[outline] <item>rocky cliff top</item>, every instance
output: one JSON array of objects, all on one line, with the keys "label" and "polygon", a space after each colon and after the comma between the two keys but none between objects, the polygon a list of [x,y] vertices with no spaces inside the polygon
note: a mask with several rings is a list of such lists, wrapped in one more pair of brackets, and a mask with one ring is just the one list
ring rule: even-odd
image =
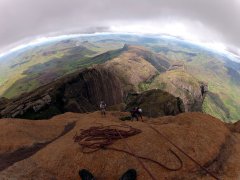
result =
[{"label": "rocky cliff top", "polygon": [[[109,112],[105,118],[101,116],[99,112],[88,114],[80,114],[68,113],[54,117],[50,120],[35,121],[12,119],[2,119],[0,122],[0,168],[0,179],[16,179],[20,180],[35,179],[79,179],[78,174],[79,169],[84,168],[88,169],[99,179],[118,179],[123,172],[130,168],[136,168],[139,180],[151,179],[148,174],[134,157],[124,153],[111,150],[100,150],[96,152],[88,154],[83,154],[78,144],[73,142],[74,135],[82,129],[87,129],[93,126],[104,125],[118,125],[122,123],[118,118],[127,114],[116,112]],[[148,123],[166,136],[183,150],[220,179],[238,179],[240,175],[240,134],[231,132],[223,122],[208,115],[200,113],[185,113],[175,116],[171,116],[153,119],[144,118],[145,122],[129,122],[125,121],[124,123],[133,127],[140,129],[142,133],[123,140],[116,141],[111,147],[127,150],[126,141],[135,153],[158,161],[169,167],[179,167],[179,161],[169,152],[169,148],[178,155],[183,163],[183,167],[177,171],[170,171],[156,165],[147,161],[144,161],[145,166],[150,169],[151,173],[158,179],[212,179],[193,162],[152,129],[149,127]],[[67,124],[75,122],[72,128],[66,128]],[[19,160],[16,155],[20,150],[22,159]],[[48,145],[42,146],[38,143],[45,143]],[[62,133],[64,130],[68,129],[67,133]]]}]

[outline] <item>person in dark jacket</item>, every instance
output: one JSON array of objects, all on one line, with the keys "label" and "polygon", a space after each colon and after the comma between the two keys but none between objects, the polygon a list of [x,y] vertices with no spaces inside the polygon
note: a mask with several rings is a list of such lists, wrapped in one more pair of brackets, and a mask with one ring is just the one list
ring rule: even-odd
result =
[{"label": "person in dark jacket", "polygon": [[135,117],[138,122],[138,110],[136,106],[135,108],[134,108],[130,111],[131,115],[131,120],[134,120]]},{"label": "person in dark jacket", "polygon": [[139,107],[137,107],[137,114],[141,119],[142,120],[143,120],[142,115],[142,109]]}]

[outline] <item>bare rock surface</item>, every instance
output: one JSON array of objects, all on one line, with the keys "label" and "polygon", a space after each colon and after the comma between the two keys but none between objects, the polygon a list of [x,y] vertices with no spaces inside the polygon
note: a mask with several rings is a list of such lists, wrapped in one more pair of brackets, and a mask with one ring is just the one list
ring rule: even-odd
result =
[{"label": "bare rock surface", "polygon": [[[20,180],[35,179],[80,179],[78,176],[78,171],[83,168],[88,169],[99,179],[118,179],[124,171],[130,168],[135,168],[138,173],[138,180],[144,180],[151,179],[147,172],[143,169],[136,158],[120,152],[109,150],[100,150],[96,152],[88,154],[82,153],[78,144],[73,141],[74,135],[82,129],[88,129],[89,127],[103,125],[118,125],[123,123],[118,118],[127,114],[116,112],[108,112],[107,117],[102,117],[98,111],[90,114],[85,114],[67,113],[55,117],[48,121],[24,121],[6,119],[0,120],[1,136],[1,142],[5,142],[0,144],[1,153],[11,152],[23,146],[31,147],[34,142],[45,142],[59,135],[62,131],[65,125],[76,120],[76,125],[72,130],[49,144],[31,156],[21,161],[19,161],[0,172],[0,179],[16,179]],[[179,151],[157,133],[150,128],[149,124],[158,130],[181,148],[185,152],[214,174],[221,179],[240,179],[240,134],[231,132],[225,124],[219,120],[208,115],[200,113],[185,113],[175,116],[169,116],[152,119],[144,118],[145,122],[133,122],[125,121],[124,123],[140,129],[142,133],[123,140],[119,140],[110,146],[128,151],[126,141],[132,150],[138,155],[144,156],[158,161],[170,167],[175,167],[179,165],[177,160],[169,151],[169,149],[173,150],[181,159],[183,163],[182,169],[175,171],[169,171],[147,161],[142,161],[145,165],[157,179],[214,179],[199,168],[196,164]]]}]

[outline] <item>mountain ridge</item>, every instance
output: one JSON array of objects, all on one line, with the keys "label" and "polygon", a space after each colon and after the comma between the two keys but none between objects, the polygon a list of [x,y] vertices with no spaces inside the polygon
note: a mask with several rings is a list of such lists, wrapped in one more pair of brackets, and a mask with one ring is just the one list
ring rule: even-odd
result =
[{"label": "mountain ridge", "polygon": [[[212,93],[218,99],[213,101],[212,96],[207,96],[204,100],[203,111],[225,121],[235,121],[240,119],[240,115],[238,112],[240,108],[239,89],[240,89],[238,81],[239,75],[239,63],[231,61],[230,57],[184,41],[179,39],[159,37],[157,36],[144,36],[114,34],[116,35],[108,35],[104,36],[100,35],[75,38],[68,40],[60,41],[39,46],[34,49],[29,48],[26,52],[17,53],[20,56],[12,56],[13,60],[10,57],[9,61],[0,61],[0,94],[5,90],[5,97],[11,98],[15,95],[31,91],[42,85],[41,83],[51,82],[55,79],[60,78],[77,70],[103,63],[107,60],[119,56],[119,51],[123,51],[124,44],[127,44],[125,48],[129,48],[129,50],[135,46],[136,55],[151,64],[157,70],[159,74],[169,70],[173,64],[184,64],[186,73],[190,74],[201,82],[208,85],[208,91]],[[155,74],[145,81],[133,87],[129,83],[129,89],[133,89],[140,92],[149,87],[150,83],[157,74]],[[96,53],[92,55],[88,54],[81,58],[81,53],[70,50],[82,46]],[[8,67],[16,64],[16,62],[20,64],[12,69]],[[29,68],[35,64],[40,64],[34,68]],[[7,62],[6,67],[2,62]],[[46,53],[51,50],[50,54]],[[78,54],[80,54],[78,59]]]},{"label": "mountain ridge", "polygon": [[[122,49],[108,52],[93,58],[98,59],[104,59],[105,63],[86,68],[65,76],[47,85],[41,87],[36,90],[9,101],[6,106],[1,108],[0,113],[2,117],[18,117],[34,119],[49,118],[57,114],[60,114],[68,111],[75,112],[91,112],[97,110],[99,102],[103,100],[110,106],[112,106],[124,103],[129,107],[129,104],[126,104],[125,98],[130,93],[141,93],[140,84],[153,79],[153,84],[156,79],[156,77],[161,76],[165,73],[169,74],[169,73],[174,71],[167,72],[170,65],[153,53],[143,47],[129,45],[125,45]],[[161,110],[161,106],[167,108],[161,115],[174,115],[186,111],[202,111],[202,105],[204,98],[203,94],[201,92],[201,84],[189,75],[184,75],[189,79],[181,82],[177,79],[177,76],[171,76],[176,83],[178,80],[178,89],[183,89],[183,86],[190,88],[183,94],[188,94],[185,96],[174,91],[172,87],[166,89],[162,89],[156,85],[144,90],[158,89],[160,91],[167,91],[166,95],[160,93],[162,97],[159,99],[159,103],[163,99],[170,93],[169,99],[157,108],[145,107],[145,111],[154,110],[156,115]],[[183,102],[176,99],[180,97],[183,101],[185,107],[180,109],[178,104]],[[160,63],[156,64],[156,59],[159,59]],[[165,85],[169,83],[172,81],[165,81]],[[196,84],[190,84],[191,80]],[[146,98],[146,101],[153,101],[151,100]],[[135,101],[130,103],[134,105]],[[145,105],[141,104],[140,107]]]}]

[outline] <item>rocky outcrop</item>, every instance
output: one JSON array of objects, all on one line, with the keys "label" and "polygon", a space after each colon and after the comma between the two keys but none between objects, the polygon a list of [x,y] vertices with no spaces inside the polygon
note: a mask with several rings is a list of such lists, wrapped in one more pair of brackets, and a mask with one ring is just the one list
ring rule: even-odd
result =
[{"label": "rocky outcrop", "polygon": [[10,100],[4,97],[1,97],[0,100],[0,111],[5,108],[6,105],[9,101]]},{"label": "rocky outcrop", "polygon": [[98,109],[99,102],[103,100],[109,106],[121,103],[123,100],[123,96],[122,87],[120,82],[118,78],[115,74],[110,72],[107,70],[98,67],[91,69],[89,69],[79,74],[77,78],[70,81],[64,85],[64,111],[81,112],[86,112]]},{"label": "rocky outcrop", "polygon": [[240,120],[234,123],[228,123],[227,125],[230,129],[232,132],[240,133]]},{"label": "rocky outcrop", "polygon": [[177,70],[175,69],[185,70],[185,66],[184,63],[178,62],[180,63],[174,63],[170,66],[168,70],[170,71],[171,70]]},{"label": "rocky outcrop", "polygon": [[2,109],[0,113],[2,117],[24,118],[33,119],[38,119],[49,118],[55,115],[70,111],[73,112],[89,112],[94,111],[98,109],[98,105],[101,100],[104,100],[108,106],[119,104],[123,101],[123,94],[121,84],[117,76],[110,72],[106,70],[99,67],[94,68],[90,68],[67,76],[58,80],[57,81],[42,87],[30,93],[24,94],[19,97],[8,102]]},{"label": "rocky outcrop", "polygon": [[125,45],[121,54],[120,55],[105,63],[101,65],[103,68],[117,75],[119,78],[121,82],[124,89],[125,95],[129,92],[137,92],[138,90],[138,84],[147,80],[150,78],[154,77],[158,72],[158,70],[139,53],[143,51],[143,48],[139,50],[139,47]]},{"label": "rocky outcrop", "polygon": [[102,65],[106,67],[117,74],[122,82],[125,91],[125,95],[130,92],[143,92],[147,90],[156,89],[160,89],[169,93],[176,97],[178,97],[183,100],[185,112],[201,112],[204,99],[208,90],[208,86],[203,82],[201,82],[193,76],[188,73],[185,69],[184,63],[180,62],[172,62],[172,66],[169,62],[171,62],[170,60],[166,60],[162,57],[160,57],[156,54],[142,47],[129,45],[125,45],[122,54],[116,58]]},{"label": "rocky outcrop", "polygon": [[141,46],[136,46],[124,44],[126,45],[122,48],[125,50],[131,53],[133,53],[137,55],[138,57],[142,57],[144,59],[152,65],[160,72],[164,72],[169,69],[170,65],[171,66],[170,62],[171,60],[166,58],[159,54],[154,53],[145,48]]},{"label": "rocky outcrop", "polygon": [[135,107],[140,107],[143,111],[143,115],[151,117],[165,116],[172,115],[176,115],[180,113],[185,112],[184,107],[184,105],[181,99],[161,90],[150,90],[140,94],[134,93],[136,94],[129,94],[128,98],[127,99],[127,105],[126,109],[129,110],[133,109]]},{"label": "rocky outcrop", "polygon": [[186,72],[187,71],[176,69],[178,70],[172,70],[161,74],[155,78],[154,79],[149,86],[150,90],[155,88],[160,89],[166,91],[171,94],[182,99],[184,104],[185,110],[187,112],[201,112],[204,99],[208,90],[208,85],[204,83],[199,81],[195,78]]},{"label": "rocky outcrop", "polygon": [[18,117],[23,116],[30,108],[33,112],[37,112],[39,111],[51,103],[51,97],[48,95],[50,94],[44,94],[44,95],[32,97],[26,97],[26,98],[19,101],[17,100],[12,102],[10,101],[7,105],[1,112],[1,116],[4,117]]}]

